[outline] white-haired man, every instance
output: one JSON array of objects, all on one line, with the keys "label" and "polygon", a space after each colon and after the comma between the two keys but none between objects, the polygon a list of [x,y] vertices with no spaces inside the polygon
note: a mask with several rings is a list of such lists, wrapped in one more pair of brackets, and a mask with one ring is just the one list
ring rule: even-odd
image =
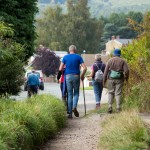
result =
[{"label": "white-haired man", "polygon": [[[66,80],[68,95],[68,114],[69,112],[68,118],[72,118],[72,112],[74,112],[74,115],[77,117],[79,117],[79,114],[77,110],[77,107],[79,96],[80,78],[82,80],[84,80],[84,76],[86,72],[87,68],[81,56],[77,54],[76,55],[77,49],[75,45],[71,45],[72,46],[69,46],[69,54],[63,57],[63,59],[60,65],[59,71],[62,71],[65,64],[66,66],[65,74],[66,76]],[[80,75],[80,65],[83,68],[81,76]]]}]

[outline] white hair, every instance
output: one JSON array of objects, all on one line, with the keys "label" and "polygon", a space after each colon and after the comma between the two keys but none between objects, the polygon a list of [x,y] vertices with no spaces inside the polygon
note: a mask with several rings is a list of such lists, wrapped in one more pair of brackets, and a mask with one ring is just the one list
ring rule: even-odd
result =
[{"label": "white hair", "polygon": [[70,45],[69,48],[69,52],[73,51],[74,53],[77,49],[75,45]]}]

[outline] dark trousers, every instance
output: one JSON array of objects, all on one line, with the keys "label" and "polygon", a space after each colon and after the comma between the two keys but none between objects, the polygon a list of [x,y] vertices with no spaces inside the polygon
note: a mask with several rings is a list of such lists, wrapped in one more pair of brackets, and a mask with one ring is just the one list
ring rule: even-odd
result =
[{"label": "dark trousers", "polygon": [[29,85],[28,88],[28,97],[31,97],[31,95],[36,95],[38,92],[38,86],[36,85]]}]

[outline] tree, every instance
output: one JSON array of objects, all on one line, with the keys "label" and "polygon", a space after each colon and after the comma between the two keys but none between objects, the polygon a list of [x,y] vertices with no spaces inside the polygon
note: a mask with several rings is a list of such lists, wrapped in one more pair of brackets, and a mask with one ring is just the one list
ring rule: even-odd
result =
[{"label": "tree", "polygon": [[44,13],[43,12],[42,18],[38,19],[37,20],[37,31],[38,37],[37,44],[39,45],[41,44],[52,49],[58,50],[62,50],[62,43],[63,39],[62,30],[63,29],[62,26],[63,18],[64,18],[62,14],[62,9],[60,7],[56,7],[54,8],[48,7]]},{"label": "tree", "polygon": [[[68,13],[64,14],[61,13],[63,12],[58,10],[62,10],[58,7],[54,8],[49,8],[49,13],[44,13],[42,18],[40,18],[40,22],[38,19],[37,26],[37,30],[40,36],[41,34],[42,36],[43,37],[39,38],[38,39],[38,44],[42,43],[43,45],[50,46],[51,49],[58,50],[67,50],[69,46],[69,45],[73,44],[77,46],[79,54],[80,53],[82,53],[84,49],[90,53],[96,53],[98,49],[99,42],[102,32],[102,21],[95,19],[90,17],[90,14],[89,9],[87,5],[87,0],[77,1],[69,0],[67,1]],[[39,24],[42,22],[44,24]]]},{"label": "tree", "polygon": [[123,47],[122,52],[123,57],[126,59],[130,68],[130,76],[128,88],[129,89],[127,95],[125,92],[125,103],[128,107],[134,107],[138,108],[139,111],[144,112],[150,112],[150,101],[149,97],[150,91],[149,93],[150,77],[150,41],[149,43],[150,35],[150,12],[147,12],[144,17],[143,22],[139,23],[134,21],[135,20],[129,20],[131,25],[134,29],[140,33],[140,34],[137,39],[133,41],[134,42],[130,44],[126,47]]},{"label": "tree", "polygon": [[105,48],[105,44],[111,37],[113,35],[117,36],[118,35],[122,38],[126,38],[133,39],[137,37],[138,33],[138,32],[132,29],[130,23],[129,25],[128,20],[131,20],[131,18],[138,22],[139,24],[142,21],[143,17],[142,13],[138,12],[130,12],[127,14],[122,13],[116,14],[118,13],[112,13],[109,18],[107,18],[101,17],[102,21],[103,19],[104,25],[104,31],[102,35],[102,37],[100,41],[100,45],[99,47],[100,49],[104,49]]},{"label": "tree", "polygon": [[137,36],[137,32],[136,32],[127,26],[123,26],[121,27],[117,30],[116,34],[120,36],[120,38],[132,39],[136,37]]},{"label": "tree", "polygon": [[9,36],[13,35],[13,29],[12,29],[4,23],[2,23],[4,22],[0,23],[0,36],[1,34],[0,41],[0,66],[1,64],[0,71],[0,96],[6,96],[9,94],[11,94],[16,95],[21,89],[20,87],[23,83],[23,66],[24,64],[22,60],[24,60],[24,50],[23,46],[11,40],[12,39],[5,36]]},{"label": "tree", "polygon": [[13,39],[17,42],[25,46],[24,53],[26,54],[25,56],[25,60],[26,60],[33,54],[34,48],[34,41],[36,37],[35,31],[34,20],[35,15],[37,12],[37,0],[1,0],[0,3],[0,15],[2,20],[7,23],[13,25],[14,33]]},{"label": "tree", "polygon": [[118,26],[118,27],[127,25],[128,21],[127,20],[126,14],[122,13],[117,13],[119,14],[115,13],[112,13],[109,18],[110,23],[114,24],[114,25]]},{"label": "tree", "polygon": [[143,14],[140,12],[136,12],[130,11],[127,15],[126,19],[127,18],[129,18],[137,22],[137,23],[141,23],[143,20]]},{"label": "tree", "polygon": [[45,47],[44,48],[40,48],[37,50],[36,57],[33,64],[33,67],[38,70],[42,70],[43,73],[47,76],[51,75],[55,75],[58,70],[60,63],[60,58],[56,56],[54,52],[53,52],[49,49]]}]

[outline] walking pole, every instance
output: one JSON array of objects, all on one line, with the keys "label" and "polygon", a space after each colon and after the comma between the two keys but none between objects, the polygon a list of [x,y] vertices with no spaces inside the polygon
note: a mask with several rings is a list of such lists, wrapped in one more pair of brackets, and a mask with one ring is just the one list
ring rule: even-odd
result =
[{"label": "walking pole", "polygon": [[85,95],[84,84],[84,80],[82,80],[83,86],[83,91],[84,103],[85,114],[86,116],[86,108]]}]

